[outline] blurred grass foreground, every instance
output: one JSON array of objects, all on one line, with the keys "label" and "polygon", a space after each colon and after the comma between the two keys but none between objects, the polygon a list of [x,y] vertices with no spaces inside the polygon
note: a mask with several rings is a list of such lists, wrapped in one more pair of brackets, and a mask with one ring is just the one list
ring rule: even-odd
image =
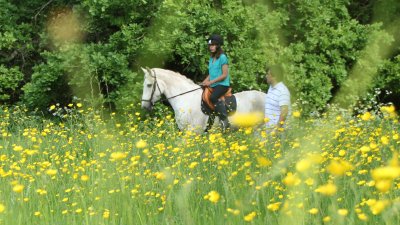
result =
[{"label": "blurred grass foreground", "polygon": [[[345,112],[333,110],[316,118],[303,118],[300,112],[295,112],[286,130],[266,134],[264,128],[249,127],[247,123],[236,132],[222,134],[216,129],[207,134],[197,134],[177,130],[173,116],[168,114],[162,119],[144,119],[140,113],[121,115],[114,113],[105,116],[80,103],[63,108],[52,105],[49,110],[57,120],[49,120],[27,114],[25,109],[1,107],[0,114],[1,133],[0,142],[0,224],[225,224],[397,224],[400,218],[399,180],[400,172],[398,153],[400,140],[398,118],[392,105],[381,107],[379,111],[352,116]],[[239,119],[251,120],[243,115]]]}]

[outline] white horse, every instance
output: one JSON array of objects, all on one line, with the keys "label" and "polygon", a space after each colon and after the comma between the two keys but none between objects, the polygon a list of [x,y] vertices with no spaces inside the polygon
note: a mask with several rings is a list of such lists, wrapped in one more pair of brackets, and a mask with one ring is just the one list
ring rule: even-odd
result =
[{"label": "white horse", "polygon": [[[206,129],[209,116],[204,114],[201,109],[202,88],[186,77],[178,73],[168,70],[156,68],[150,69],[142,69],[145,75],[142,98],[141,107],[150,111],[155,103],[164,95],[174,110],[175,115],[175,119],[180,130],[193,130],[200,133]],[[241,113],[249,113],[258,112],[264,114],[265,96],[266,94],[262,92],[253,90],[251,91],[245,91],[233,94],[236,98],[237,106],[236,112]]]}]

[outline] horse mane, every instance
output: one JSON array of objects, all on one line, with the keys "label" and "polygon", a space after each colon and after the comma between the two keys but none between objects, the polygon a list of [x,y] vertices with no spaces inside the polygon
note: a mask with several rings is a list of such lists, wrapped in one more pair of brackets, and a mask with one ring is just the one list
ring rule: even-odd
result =
[{"label": "horse mane", "polygon": [[190,79],[184,75],[180,74],[180,73],[169,70],[158,68],[153,68],[154,71],[155,69],[156,74],[160,74],[156,72],[159,71],[165,75],[169,76],[173,76],[173,79],[179,79],[185,81],[190,84],[196,85],[198,84],[195,84],[193,80]]}]

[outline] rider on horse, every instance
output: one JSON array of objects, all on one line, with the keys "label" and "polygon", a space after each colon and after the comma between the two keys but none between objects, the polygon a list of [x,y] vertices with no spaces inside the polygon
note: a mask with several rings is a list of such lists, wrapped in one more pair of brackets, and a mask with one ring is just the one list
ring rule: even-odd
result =
[{"label": "rider on horse", "polygon": [[201,84],[205,86],[210,86],[213,90],[210,98],[212,103],[215,107],[215,111],[220,119],[222,129],[225,130],[231,126],[228,120],[228,115],[225,102],[219,98],[224,95],[230,88],[230,78],[228,68],[228,59],[226,55],[223,51],[221,46],[223,45],[223,38],[219,35],[214,34],[209,37],[208,42],[208,47],[210,52],[209,67],[209,74]]}]

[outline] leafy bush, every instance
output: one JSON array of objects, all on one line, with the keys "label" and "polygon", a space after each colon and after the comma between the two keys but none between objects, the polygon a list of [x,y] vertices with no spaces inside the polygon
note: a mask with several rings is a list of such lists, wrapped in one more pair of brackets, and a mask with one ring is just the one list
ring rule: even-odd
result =
[{"label": "leafy bush", "polygon": [[109,46],[105,45],[89,45],[85,46],[75,45],[62,52],[47,53],[45,57],[47,62],[35,67],[35,72],[32,77],[32,81],[25,86],[25,93],[24,100],[27,105],[42,108],[55,103],[59,103],[65,105],[69,103],[74,95],[81,99],[86,99],[93,106],[100,106],[107,103],[112,108],[116,107],[114,103],[120,98],[120,89],[127,84],[132,83],[132,77],[133,73],[128,69],[128,61],[125,55],[110,51]]},{"label": "leafy bush", "polygon": [[286,69],[286,79],[295,99],[298,100],[301,107],[305,114],[315,111],[322,111],[328,102],[330,102],[340,89],[343,84],[348,78],[349,73],[359,59],[360,55],[367,44],[370,36],[381,27],[375,25],[361,25],[356,21],[351,19],[345,6],[342,1],[310,2],[296,1],[276,0],[275,2],[279,10],[289,15],[289,20],[284,29],[284,34],[286,38],[290,43],[286,49],[282,52],[280,60]]},{"label": "leafy bush", "polygon": [[[233,88],[235,92],[251,89],[267,90],[267,84],[262,83],[266,64],[283,64],[286,74],[286,81],[293,95],[293,100],[298,100],[305,116],[310,112],[325,110],[325,106],[335,98],[343,85],[348,82],[349,76],[358,62],[369,63],[361,57],[372,34],[384,30],[395,38],[393,49],[400,43],[396,23],[392,18],[396,18],[400,4],[395,1],[374,3],[360,9],[355,6],[365,4],[359,0],[306,1],[296,0],[272,0],[268,4],[263,1],[246,0],[192,1],[187,0],[177,1],[148,0],[144,1],[115,0],[54,1],[47,5],[47,1],[38,0],[25,2],[0,0],[1,5],[0,12],[0,64],[5,68],[17,68],[24,75],[19,84],[25,83],[23,101],[32,108],[42,108],[55,103],[68,103],[75,96],[85,99],[94,106],[107,104],[113,108],[139,102],[142,89],[142,74],[139,67],[160,67],[180,72],[197,82],[203,80],[207,73],[208,52],[206,40],[211,33],[220,33],[225,39],[224,49],[229,57]],[[47,33],[49,20],[63,9],[79,15],[82,34],[81,43],[56,49]],[[380,78],[367,89],[373,91],[376,87],[386,90],[393,90],[397,81],[396,50],[380,68]],[[3,90],[10,103],[16,103],[23,91],[18,88]],[[392,91],[391,97],[379,97],[389,101],[396,99],[396,91]],[[382,25],[376,24],[372,17],[376,18]]]},{"label": "leafy bush", "polygon": [[15,100],[19,95],[19,88],[23,79],[23,74],[16,68],[7,69],[7,68],[2,65],[0,65],[0,102],[3,102],[2,103],[15,101]]},{"label": "leafy bush", "polygon": [[230,61],[230,70],[233,86],[236,91],[252,89],[267,89],[260,81],[266,62],[273,60],[279,48],[278,35],[278,30],[285,20],[284,16],[278,12],[274,12],[264,4],[255,4],[243,5],[241,1],[222,1],[221,6],[216,6],[207,1],[185,1],[181,4],[163,4],[158,13],[149,36],[145,36],[144,43],[145,60],[141,60],[145,63],[150,61],[153,65],[157,65],[181,72],[196,81],[203,80],[207,73],[207,64],[209,56],[206,40],[213,33],[221,34],[225,39],[223,47]]},{"label": "leafy bush", "polygon": [[28,83],[23,87],[24,93],[22,100],[26,105],[32,109],[36,108],[43,109],[47,107],[51,104],[59,103],[70,102],[71,98],[71,91],[67,83],[65,75],[66,71],[64,69],[62,65],[62,55],[55,54],[48,52],[43,54],[47,61],[46,63],[39,64],[33,68],[32,81]]},{"label": "leafy bush", "polygon": [[393,102],[397,104],[397,110],[400,106],[399,104],[400,94],[399,84],[400,82],[400,55],[398,55],[391,60],[386,60],[382,65],[379,70],[377,75],[374,80],[375,86],[383,91],[381,96],[379,96],[381,101],[388,102]]}]

